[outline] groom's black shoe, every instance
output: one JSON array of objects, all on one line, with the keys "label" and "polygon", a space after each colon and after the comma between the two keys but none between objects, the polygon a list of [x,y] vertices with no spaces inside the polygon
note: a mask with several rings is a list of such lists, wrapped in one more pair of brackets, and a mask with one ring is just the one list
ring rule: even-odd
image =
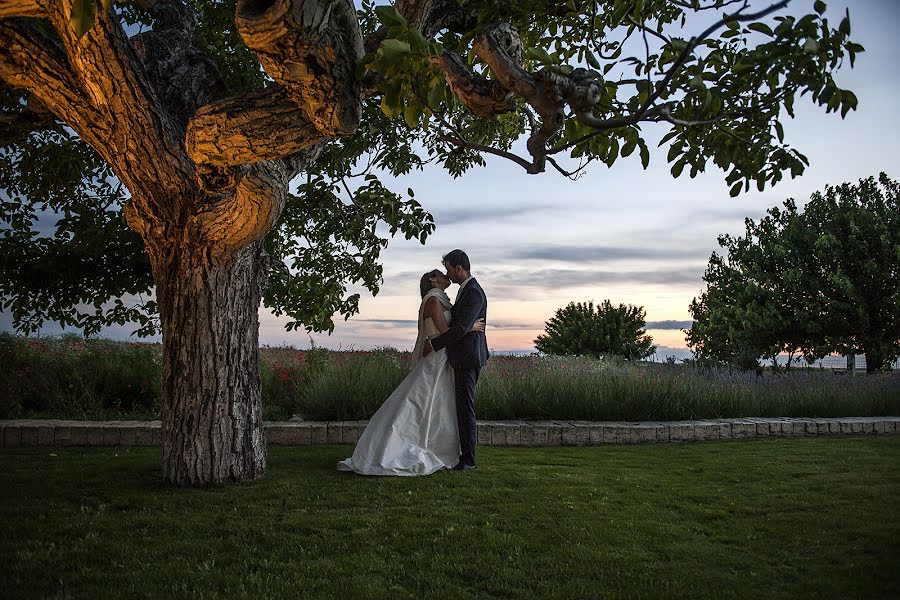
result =
[{"label": "groom's black shoe", "polygon": [[452,470],[463,471],[468,470],[475,469],[478,468],[474,465],[470,465],[465,463],[460,462],[452,468]]}]

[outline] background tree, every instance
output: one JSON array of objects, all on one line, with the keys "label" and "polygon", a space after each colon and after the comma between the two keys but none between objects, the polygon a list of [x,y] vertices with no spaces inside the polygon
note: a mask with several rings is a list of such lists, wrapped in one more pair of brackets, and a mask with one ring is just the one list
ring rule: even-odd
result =
[{"label": "background tree", "polygon": [[545,333],[534,340],[536,350],[547,354],[589,356],[597,358],[610,355],[619,356],[629,360],[638,360],[651,356],[656,350],[651,337],[643,330],[646,314],[644,308],[621,304],[614,306],[607,299],[595,309],[593,301],[586,303],[572,303],[556,311],[555,315],[545,325]]},{"label": "background tree", "polygon": [[[358,12],[347,0],[241,0],[237,2],[148,0],[108,9],[91,0],[7,0],[0,5],[4,207],[4,302],[21,328],[34,328],[46,317],[94,331],[104,324],[137,319],[148,333],[158,310],[164,345],[162,400],[164,476],[181,485],[257,477],[265,467],[257,367],[259,302],[292,317],[291,325],[328,330],[332,313],[353,314],[356,298],[345,295],[347,281],[359,281],[374,292],[379,282],[377,223],[424,241],[433,224],[418,204],[386,191],[372,173],[382,168],[398,174],[434,161],[456,176],[491,153],[514,161],[533,174],[551,167],[572,177],[588,164],[638,153],[645,166],[651,158],[641,123],[662,123],[673,175],[703,171],[710,160],[725,172],[733,193],[802,172],[806,158],[784,143],[780,120],[804,93],[831,112],[855,109],[856,97],[835,84],[832,74],[863,48],[851,41],[848,16],[831,28],[821,0],[803,17],[775,15],[789,0],[754,8],[734,0],[554,1],[398,0],[394,7],[363,2]],[[48,236],[34,230],[41,210],[64,217]],[[107,298],[150,293],[152,281],[155,299],[104,307]],[[511,145],[524,135],[528,157],[513,154]],[[307,174],[299,189],[289,187],[299,173]],[[94,311],[71,310],[80,304],[94,305]]]},{"label": "background tree", "polygon": [[898,183],[883,175],[861,180],[858,185],[827,186],[824,192],[816,192],[801,212],[792,199],[785,202],[784,209],[772,208],[758,224],[748,218],[744,237],[720,236],[719,243],[727,252],[727,258],[713,254],[704,277],[708,287],[689,307],[695,322],[686,339],[695,354],[749,367],[756,366],[760,357],[774,359],[780,352],[801,353],[809,363],[834,351],[849,355],[861,350],[865,354],[868,372],[884,369],[900,355],[900,195]]}]

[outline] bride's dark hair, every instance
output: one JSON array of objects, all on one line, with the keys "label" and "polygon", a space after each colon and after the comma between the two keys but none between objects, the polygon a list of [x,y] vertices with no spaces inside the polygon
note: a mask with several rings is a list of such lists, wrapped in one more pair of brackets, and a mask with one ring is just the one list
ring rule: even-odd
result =
[{"label": "bride's dark hair", "polygon": [[420,281],[420,291],[423,299],[428,292],[428,291],[434,287],[429,280],[433,277],[442,273],[436,269],[425,273],[422,277]]}]

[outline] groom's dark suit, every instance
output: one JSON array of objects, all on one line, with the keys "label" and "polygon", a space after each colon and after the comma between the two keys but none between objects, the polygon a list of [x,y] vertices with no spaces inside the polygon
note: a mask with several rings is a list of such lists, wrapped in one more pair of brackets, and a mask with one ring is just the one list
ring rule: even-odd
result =
[{"label": "groom's dark suit", "polygon": [[442,334],[431,339],[432,348],[436,351],[446,347],[448,361],[454,370],[457,412],[461,454],[459,462],[474,466],[475,462],[476,428],[476,419],[474,406],[475,388],[480,372],[488,358],[488,349],[484,332],[469,331],[478,318],[486,319],[487,299],[483,290],[475,279],[471,277],[465,285],[451,310],[451,323],[449,329]]}]

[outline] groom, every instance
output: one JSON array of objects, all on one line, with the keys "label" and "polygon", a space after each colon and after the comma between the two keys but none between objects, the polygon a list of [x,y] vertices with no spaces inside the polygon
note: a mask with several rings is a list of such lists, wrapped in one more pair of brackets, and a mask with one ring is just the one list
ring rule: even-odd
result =
[{"label": "groom", "polygon": [[476,418],[474,405],[476,384],[480,373],[488,358],[488,349],[484,332],[478,331],[469,331],[477,319],[486,319],[487,299],[483,289],[471,275],[469,258],[463,250],[455,249],[442,258],[448,279],[460,285],[456,300],[451,310],[451,324],[447,331],[428,340],[423,349],[423,356],[446,347],[448,360],[454,371],[456,404],[461,454],[459,461],[453,470],[466,470],[475,468]]}]

